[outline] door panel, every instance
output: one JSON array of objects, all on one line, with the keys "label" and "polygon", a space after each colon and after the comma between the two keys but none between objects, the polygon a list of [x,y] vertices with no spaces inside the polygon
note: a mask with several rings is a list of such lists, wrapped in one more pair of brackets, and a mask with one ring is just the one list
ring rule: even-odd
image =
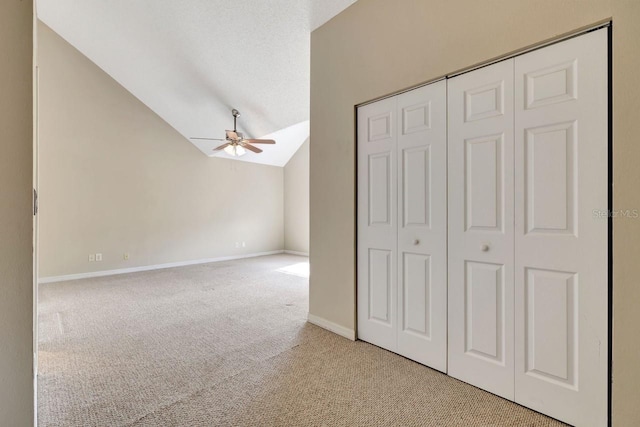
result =
[{"label": "door panel", "polygon": [[505,344],[504,335],[504,312],[505,308],[504,293],[504,265],[466,261],[465,269],[465,352],[500,364],[504,363]]},{"label": "door panel", "polygon": [[577,283],[576,273],[526,268],[525,273],[524,293],[525,303],[525,345],[527,350],[525,355],[525,372],[544,381],[549,381],[572,388],[576,387],[577,352],[576,354],[577,333],[575,317],[577,313],[576,307]]},{"label": "door panel", "polygon": [[397,184],[396,133],[396,98],[390,98],[385,100],[362,107],[358,109],[358,229],[357,269],[358,279],[357,296],[358,338],[395,352],[397,345]]},{"label": "door panel", "polygon": [[516,343],[515,398],[517,402],[572,424],[601,426],[607,423],[608,304],[607,251],[608,240],[607,220],[593,213],[607,210],[608,103],[607,88],[607,29],[602,29],[517,57],[515,61],[515,142],[516,228],[515,283]]},{"label": "door panel", "polygon": [[398,95],[398,169],[400,178],[398,184],[399,203],[398,246],[399,268],[398,311],[400,322],[398,334],[398,353],[443,372],[447,370],[447,307],[447,255],[446,158],[447,154],[446,125],[446,83],[444,80]]},{"label": "door panel", "polygon": [[391,216],[391,210],[395,208],[391,198],[391,151],[386,152],[371,154],[368,157],[369,188],[368,189],[369,197],[368,201],[369,219],[369,225],[374,226],[379,225],[390,226]]},{"label": "door panel", "polygon": [[401,169],[402,169],[403,203],[403,226],[424,227],[430,227],[430,216],[431,203],[430,199],[431,173],[431,161],[430,146],[423,146],[403,150],[403,155]]},{"label": "door panel", "polygon": [[498,231],[502,230],[502,214],[504,202],[502,189],[504,164],[502,156],[503,134],[474,138],[464,140],[465,212],[465,230],[489,230]]},{"label": "door panel", "polygon": [[403,255],[404,260],[403,265],[403,274],[404,280],[402,290],[402,304],[403,310],[402,327],[402,331],[418,335],[426,339],[431,339],[431,320],[430,311],[431,303],[430,299],[431,295],[431,274],[430,257],[426,255],[410,253],[405,252]]},{"label": "door panel", "polygon": [[523,172],[526,176],[525,191],[527,208],[524,213],[527,233],[565,233],[574,234],[576,194],[575,189],[575,163],[577,159],[575,136],[576,121],[572,121],[525,130],[523,153],[524,157]]},{"label": "door panel", "polygon": [[369,257],[368,261],[369,267],[368,287],[369,297],[369,313],[368,320],[381,322],[387,325],[391,325],[392,321],[391,316],[393,312],[391,308],[391,296],[393,283],[391,273],[392,252],[388,250],[369,249]]},{"label": "door panel", "polygon": [[509,399],[513,399],[514,382],[513,347],[513,258],[514,250],[513,211],[513,60],[507,60],[448,80],[448,192],[449,214],[448,269],[449,273],[448,320],[448,355],[450,375]]}]

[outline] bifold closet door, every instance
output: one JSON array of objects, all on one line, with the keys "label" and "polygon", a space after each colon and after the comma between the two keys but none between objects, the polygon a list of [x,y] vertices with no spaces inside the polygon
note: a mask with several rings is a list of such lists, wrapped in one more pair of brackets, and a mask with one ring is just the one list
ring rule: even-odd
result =
[{"label": "bifold closet door", "polygon": [[607,29],[602,29],[387,99],[358,108],[358,284],[357,289],[358,337],[440,370],[452,376],[566,422],[580,426],[607,425],[609,343],[608,330],[608,80]]},{"label": "bifold closet door", "polygon": [[442,81],[358,108],[358,280],[357,293],[358,315],[358,337],[362,339],[442,371],[446,371],[447,310],[446,223],[446,81]]},{"label": "bifold closet door", "polygon": [[396,97],[392,97],[358,108],[357,129],[358,168],[357,237],[357,298],[358,338],[394,352],[397,347],[397,180]]},{"label": "bifold closet door", "polygon": [[606,216],[608,187],[608,101],[607,30],[602,29],[515,58],[516,229],[515,234],[515,297],[516,343],[515,400],[519,403],[575,425],[603,426],[607,424],[608,314],[608,237]]},{"label": "bifold closet door", "polygon": [[509,399],[514,397],[514,350],[513,278],[514,256],[513,212],[514,196],[513,155],[513,90],[514,60],[510,59],[458,76],[448,80],[448,160],[449,240],[448,255],[449,283],[448,306],[448,373],[452,376]]},{"label": "bifold closet door", "polygon": [[398,216],[398,342],[397,353],[446,373],[447,361],[447,256],[446,161],[447,151],[446,128],[446,81],[437,82],[405,93],[398,96]]}]

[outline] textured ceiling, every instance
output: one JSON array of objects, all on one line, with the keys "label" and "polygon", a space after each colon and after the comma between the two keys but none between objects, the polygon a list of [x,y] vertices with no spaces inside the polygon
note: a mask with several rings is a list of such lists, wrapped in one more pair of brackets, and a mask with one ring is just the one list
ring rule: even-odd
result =
[{"label": "textured ceiling", "polygon": [[[265,152],[259,155],[249,153],[238,160],[283,166],[308,136],[309,105],[310,33],[354,2],[349,0],[37,0],[38,17],[187,138],[194,136],[224,138],[224,130],[233,127],[232,107],[241,111],[237,128],[248,137],[258,138],[269,135],[278,137],[276,146],[261,146]],[[212,149],[221,142],[193,142],[206,155],[213,155]],[[223,151],[215,156],[228,156]]]}]

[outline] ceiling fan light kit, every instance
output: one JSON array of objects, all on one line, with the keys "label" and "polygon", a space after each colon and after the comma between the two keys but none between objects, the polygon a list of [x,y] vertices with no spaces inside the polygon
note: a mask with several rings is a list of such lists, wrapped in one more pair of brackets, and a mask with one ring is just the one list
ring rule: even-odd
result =
[{"label": "ceiling fan light kit", "polygon": [[275,140],[259,139],[245,139],[242,133],[238,132],[236,126],[237,117],[241,114],[236,108],[232,109],[232,113],[234,120],[234,126],[233,130],[226,130],[226,139],[204,138],[195,137],[190,139],[222,141],[226,141],[226,143],[221,145],[213,150],[214,151],[224,150],[229,156],[238,157],[244,155],[248,150],[258,154],[264,151],[250,144],[275,144]]},{"label": "ceiling fan light kit", "polygon": [[228,154],[232,156],[241,156],[245,154],[246,154],[246,150],[242,147],[238,145],[232,146],[233,145],[229,145],[223,149]]}]

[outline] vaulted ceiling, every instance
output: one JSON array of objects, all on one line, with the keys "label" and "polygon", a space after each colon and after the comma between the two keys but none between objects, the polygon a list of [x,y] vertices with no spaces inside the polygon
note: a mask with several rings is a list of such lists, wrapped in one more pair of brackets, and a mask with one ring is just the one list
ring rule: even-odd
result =
[{"label": "vaulted ceiling", "polygon": [[248,153],[238,160],[283,166],[309,136],[310,32],[356,1],[353,0],[37,0],[37,12],[40,19],[101,68],[183,135],[186,143],[194,143],[205,155],[227,157],[225,152],[213,152],[213,148],[221,144],[217,141],[189,141],[190,136],[224,138],[224,130],[233,127],[232,107],[241,111],[237,128],[251,138],[272,137],[277,140],[276,146],[261,146],[265,151],[261,154]]}]

